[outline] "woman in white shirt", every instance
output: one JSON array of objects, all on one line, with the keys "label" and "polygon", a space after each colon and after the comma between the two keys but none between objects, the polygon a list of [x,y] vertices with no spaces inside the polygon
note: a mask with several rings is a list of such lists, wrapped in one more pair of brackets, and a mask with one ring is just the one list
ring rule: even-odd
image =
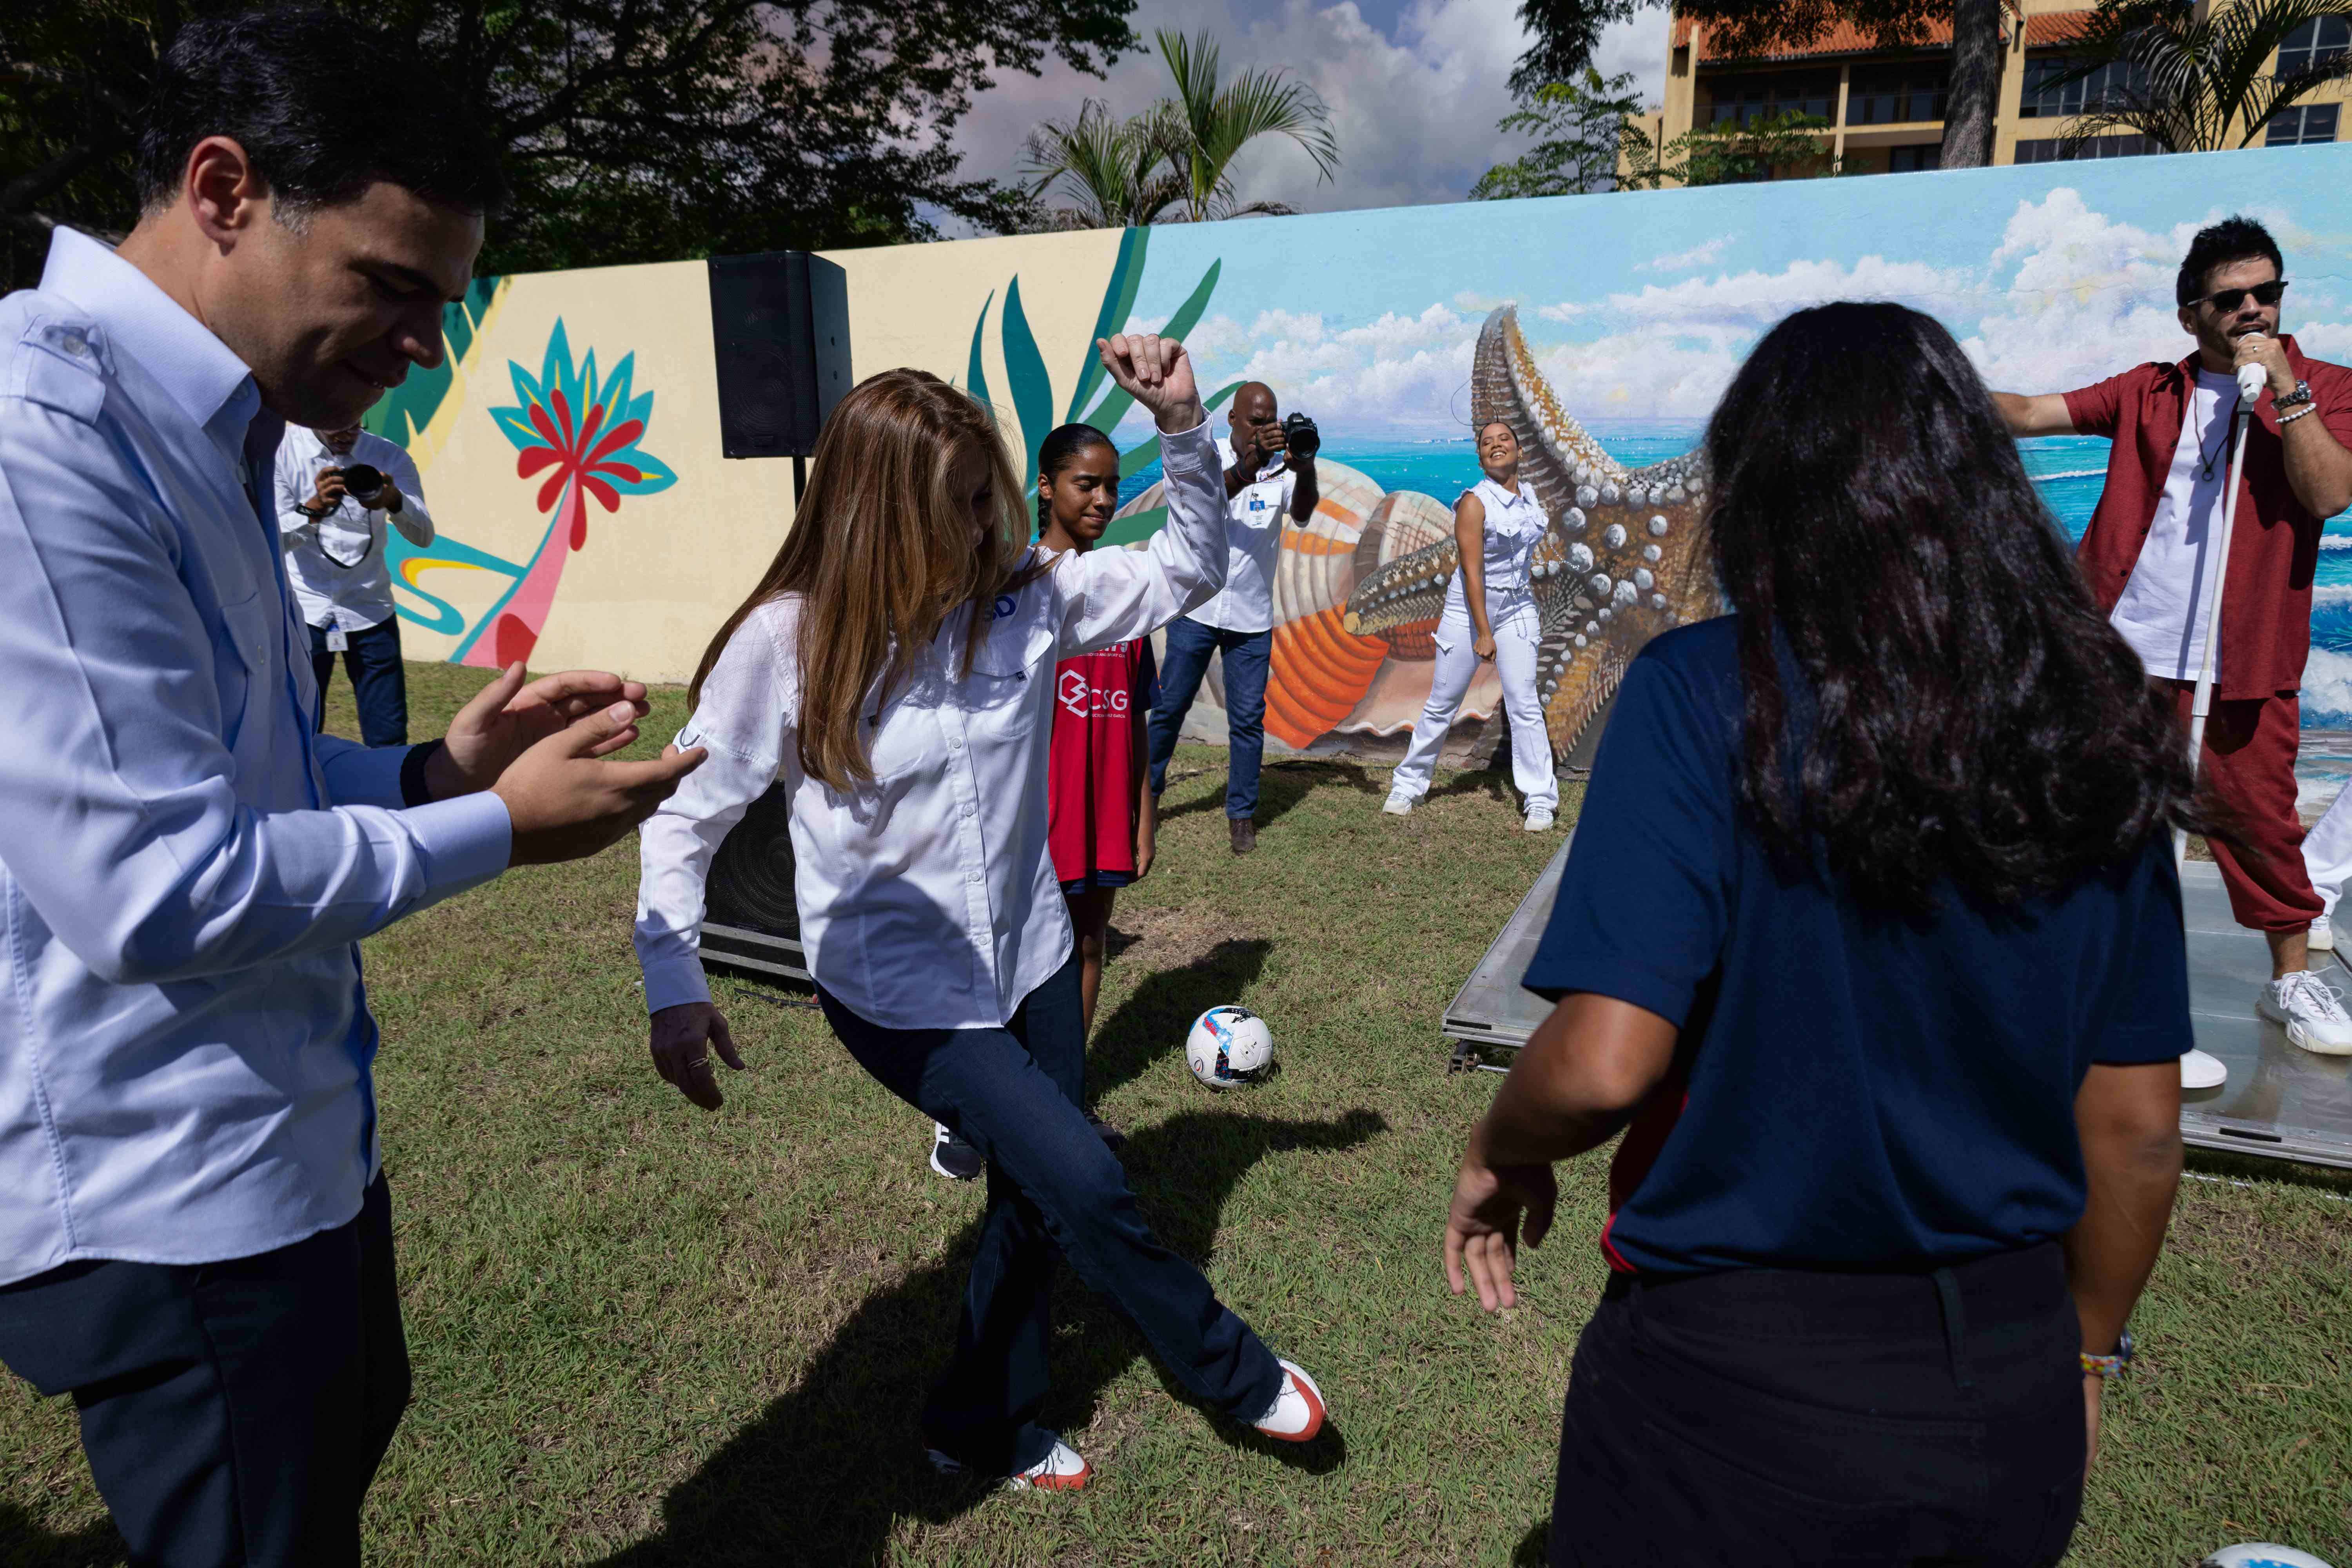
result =
[{"label": "woman in white shirt", "polygon": [[965,1299],[955,1358],[927,1405],[922,1426],[936,1466],[1064,1490],[1086,1484],[1087,1464],[1035,1419],[1047,1391],[1049,1293],[1057,1252],[1129,1314],[1174,1377],[1205,1403],[1271,1436],[1305,1442],[1323,1425],[1322,1396],[1303,1370],[1273,1355],[1192,1266],[1158,1244],[1143,1222],[1120,1165],[1085,1119],[1078,957],[1047,846],[1046,773],[1057,660],[1149,633],[1215,593],[1226,564],[1223,479],[1189,359],[1176,341],[1141,334],[1097,343],[1108,373],[1158,420],[1171,520],[1145,550],[1046,555],[1031,548],[1020,487],[986,408],[930,374],[902,369],[872,377],[847,395],[821,434],[798,526],[703,658],[681,744],[709,747],[709,761],[644,828],[637,936],[657,1070],[700,1106],[721,1102],[707,1052],[742,1067],[696,955],[707,871],[717,846],[751,802],[777,784],[789,792],[801,932],[826,1017],[855,1058],[891,1091],[976,1144],[989,1162],[989,1203]]},{"label": "woman in white shirt", "polygon": [[1434,639],[1437,651],[1433,682],[1404,760],[1394,772],[1384,812],[1407,816],[1429,788],[1436,759],[1479,664],[1491,658],[1497,668],[1510,726],[1514,778],[1522,795],[1527,830],[1546,831],[1554,826],[1559,793],[1548,731],[1536,689],[1537,652],[1541,635],[1540,616],[1533,595],[1532,559],[1549,521],[1532,490],[1519,482],[1520,448],[1510,425],[1495,419],[1479,430],[1478,455],[1484,478],[1458,500],[1454,511],[1458,560]]}]

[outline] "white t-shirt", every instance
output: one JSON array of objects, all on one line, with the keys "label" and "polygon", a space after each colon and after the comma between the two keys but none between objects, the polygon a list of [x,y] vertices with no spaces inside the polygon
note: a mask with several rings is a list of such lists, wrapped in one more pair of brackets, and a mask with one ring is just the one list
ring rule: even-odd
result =
[{"label": "white t-shirt", "polygon": [[2221,502],[2229,479],[2231,420],[2239,398],[2233,376],[2200,370],[2165,485],[2137,560],[2110,619],[2139,656],[2151,678],[2196,680],[2202,664],[2211,584],[2216,567],[2210,546],[2218,542],[2221,519]]},{"label": "white t-shirt", "polygon": [[[1227,504],[1229,559],[1224,585],[1218,595],[1190,613],[1190,620],[1244,634],[1267,631],[1273,626],[1273,584],[1285,523],[1288,519],[1297,479],[1279,458],[1257,480],[1229,498]],[[1230,438],[1220,437],[1216,443],[1220,463],[1229,469],[1235,458]]]}]

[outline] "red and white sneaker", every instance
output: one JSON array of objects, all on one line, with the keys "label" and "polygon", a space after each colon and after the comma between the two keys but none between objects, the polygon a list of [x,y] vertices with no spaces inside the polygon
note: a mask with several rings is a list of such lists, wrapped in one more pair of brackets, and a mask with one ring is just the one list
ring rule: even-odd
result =
[{"label": "red and white sneaker", "polygon": [[[1091,1478],[1091,1466],[1076,1451],[1057,1437],[1045,1458],[1025,1470],[1005,1478],[1003,1483],[1008,1489],[1022,1489],[1077,1490],[1083,1489]],[[928,1458],[936,1470],[943,1476],[963,1475],[966,1468],[962,1463],[936,1449],[928,1450]]]},{"label": "red and white sneaker", "polygon": [[1285,1373],[1282,1387],[1272,1407],[1250,1425],[1263,1434],[1280,1440],[1304,1443],[1315,1437],[1324,1426],[1327,1411],[1319,1388],[1303,1368],[1286,1359],[1278,1361]]}]

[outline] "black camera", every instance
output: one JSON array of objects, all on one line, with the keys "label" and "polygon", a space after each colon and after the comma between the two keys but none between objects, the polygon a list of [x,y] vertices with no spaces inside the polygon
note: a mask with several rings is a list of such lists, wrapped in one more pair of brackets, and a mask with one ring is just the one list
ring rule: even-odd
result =
[{"label": "black camera", "polygon": [[364,502],[384,487],[384,474],[373,466],[362,463],[346,466],[340,470],[347,492],[355,499]]},{"label": "black camera", "polygon": [[1318,428],[1312,419],[1302,413],[1294,413],[1286,419],[1283,426],[1287,450],[1303,458],[1313,458],[1319,451],[1320,440]]}]

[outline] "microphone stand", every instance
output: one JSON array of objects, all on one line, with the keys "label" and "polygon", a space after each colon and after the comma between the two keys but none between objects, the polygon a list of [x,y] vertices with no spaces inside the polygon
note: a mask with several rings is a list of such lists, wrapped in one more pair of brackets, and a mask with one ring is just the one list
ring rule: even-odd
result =
[{"label": "microphone stand", "polygon": [[[2249,365],[2240,369],[2239,400],[2232,416],[2234,449],[2229,471],[2210,600],[2206,607],[2206,626],[2199,676],[2193,698],[2189,749],[2193,784],[2200,769],[2202,746],[2210,708],[2221,623],[2221,609],[2247,442],[2255,403],[2261,395],[2261,367]],[[2216,1087],[2227,1079],[2227,1066],[2210,1054],[2193,1047],[2180,1059],[2183,1089]],[[2175,828],[2174,844],[2177,875],[2186,867],[2187,834],[2184,828]]]},{"label": "microphone stand", "polygon": [[[2258,365],[2242,368],[2238,405],[2233,412],[2234,445],[2217,546],[2218,556],[2211,578],[2212,591],[2207,608],[2200,672],[2194,692],[2189,746],[2193,783],[2200,770],[2202,746],[2210,708],[2221,622],[2221,609],[2248,437],[2260,384],[2250,394],[2245,384],[2262,375]],[[2178,827],[2173,835],[2177,871],[2186,865],[2187,831]]]}]

